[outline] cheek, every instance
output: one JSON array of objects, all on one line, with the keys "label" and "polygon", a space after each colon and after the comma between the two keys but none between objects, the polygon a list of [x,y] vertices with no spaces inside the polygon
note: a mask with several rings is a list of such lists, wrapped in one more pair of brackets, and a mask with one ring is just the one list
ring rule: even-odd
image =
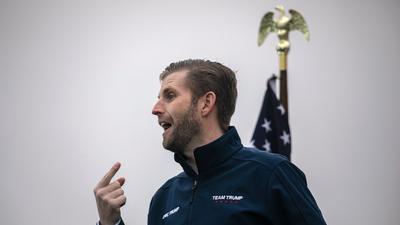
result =
[{"label": "cheek", "polygon": [[190,104],[186,103],[187,104],[179,103],[177,102],[176,104],[172,104],[167,107],[166,112],[173,120],[178,120],[185,116],[189,110],[190,108]]}]

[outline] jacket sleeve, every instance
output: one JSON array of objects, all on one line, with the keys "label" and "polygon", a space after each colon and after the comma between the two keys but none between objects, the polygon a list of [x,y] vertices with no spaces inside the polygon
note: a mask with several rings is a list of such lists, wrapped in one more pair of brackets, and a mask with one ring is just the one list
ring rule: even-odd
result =
[{"label": "jacket sleeve", "polygon": [[294,165],[288,161],[284,161],[275,167],[267,188],[267,202],[268,216],[274,225],[321,225],[327,225],[318,207],[316,202],[307,186],[305,174]]},{"label": "jacket sleeve", "polygon": [[[120,220],[114,225],[125,225],[121,217]],[[95,224],[97,225],[101,225],[100,221],[99,221]]]}]

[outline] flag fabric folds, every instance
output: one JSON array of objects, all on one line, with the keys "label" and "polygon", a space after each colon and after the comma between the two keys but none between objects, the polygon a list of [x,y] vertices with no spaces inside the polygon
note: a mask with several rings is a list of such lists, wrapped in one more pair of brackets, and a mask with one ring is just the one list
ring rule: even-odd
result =
[{"label": "flag fabric folds", "polygon": [[274,74],[267,82],[267,90],[266,90],[262,106],[254,132],[252,138],[252,144],[258,149],[274,153],[277,153],[286,156],[290,161],[291,145],[291,139],[287,113],[282,105],[276,96],[275,91],[275,80],[277,79]]}]

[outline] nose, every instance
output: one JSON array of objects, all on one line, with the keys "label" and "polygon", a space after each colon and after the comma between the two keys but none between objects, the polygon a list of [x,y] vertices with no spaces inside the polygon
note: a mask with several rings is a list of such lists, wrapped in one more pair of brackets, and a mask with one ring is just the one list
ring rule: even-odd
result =
[{"label": "nose", "polygon": [[153,115],[159,115],[163,113],[164,113],[163,107],[162,106],[162,102],[161,104],[160,100],[158,100],[153,107],[152,112]]}]

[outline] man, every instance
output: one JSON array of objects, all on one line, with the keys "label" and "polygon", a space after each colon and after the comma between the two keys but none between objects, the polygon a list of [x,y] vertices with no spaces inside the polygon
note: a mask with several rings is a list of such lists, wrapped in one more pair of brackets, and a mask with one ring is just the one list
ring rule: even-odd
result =
[{"label": "man", "polygon": [[[284,157],[250,148],[243,147],[235,128],[230,126],[230,119],[234,112],[237,94],[235,74],[232,70],[216,62],[200,60],[187,60],[170,64],[160,76],[161,86],[158,100],[151,112],[158,117],[158,122],[163,129],[163,147],[175,153],[175,159],[185,171],[169,180],[153,195],[148,215],[148,225],[169,224],[180,225],[187,224],[200,225],[293,224],[326,224],[314,199],[307,187],[304,174]],[[120,207],[125,204],[126,199],[121,188],[124,182],[124,177],[109,183],[121,165],[117,162],[96,187],[95,192],[101,225],[123,224],[120,214]]]}]

